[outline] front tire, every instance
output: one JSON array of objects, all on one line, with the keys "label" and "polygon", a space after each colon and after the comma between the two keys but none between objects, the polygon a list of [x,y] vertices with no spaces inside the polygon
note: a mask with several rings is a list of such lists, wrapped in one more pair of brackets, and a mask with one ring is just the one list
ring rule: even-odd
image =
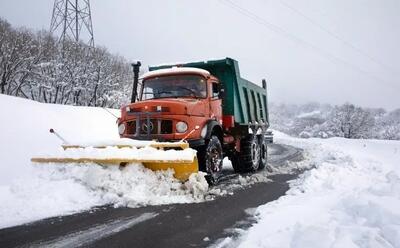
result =
[{"label": "front tire", "polygon": [[219,176],[222,170],[223,154],[222,146],[220,141],[218,137],[213,134],[210,139],[206,141],[206,145],[198,150],[198,155],[200,170],[207,173],[206,178],[207,182],[211,185],[217,184]]}]

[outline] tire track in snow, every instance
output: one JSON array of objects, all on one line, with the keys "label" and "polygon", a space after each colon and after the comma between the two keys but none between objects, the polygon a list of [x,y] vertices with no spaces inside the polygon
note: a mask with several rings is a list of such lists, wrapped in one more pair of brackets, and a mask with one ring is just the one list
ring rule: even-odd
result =
[{"label": "tire track in snow", "polygon": [[41,242],[28,245],[30,247],[56,247],[60,248],[65,247],[78,247],[86,245],[107,237],[114,234],[130,228],[137,224],[156,217],[159,213],[143,213],[142,215],[121,219],[116,220],[90,228],[85,230],[81,230],[67,235],[61,238],[56,239],[48,241]]}]

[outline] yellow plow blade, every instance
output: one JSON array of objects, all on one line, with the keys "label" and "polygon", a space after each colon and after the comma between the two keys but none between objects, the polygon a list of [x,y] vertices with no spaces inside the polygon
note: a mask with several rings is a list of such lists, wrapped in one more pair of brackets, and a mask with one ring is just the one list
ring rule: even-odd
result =
[{"label": "yellow plow blade", "polygon": [[[104,149],[111,146],[113,147],[122,148],[139,148],[137,149],[148,147],[146,146],[151,147],[159,149],[170,148],[179,148],[183,150],[189,148],[189,144],[184,142],[158,142],[154,143],[151,143],[147,145],[128,145],[130,144],[111,145],[91,146],[92,147],[98,149]],[[72,145],[61,145],[64,150],[70,149],[85,148],[89,147],[90,146]]]},{"label": "yellow plow blade", "polygon": [[177,162],[142,162],[142,163],[145,167],[150,169],[154,171],[161,170],[166,170],[171,169],[175,170],[174,177],[182,181],[186,181],[192,173],[197,173],[198,171],[198,161],[196,156],[193,161],[189,162],[181,162],[183,161]]},{"label": "yellow plow blade", "polygon": [[[70,157],[66,156],[54,157],[35,157],[31,159],[32,162],[39,163],[95,163],[101,165],[125,165],[131,163],[141,163],[145,167],[155,171],[173,169],[175,172],[174,177],[182,181],[187,180],[192,173],[198,173],[198,161],[195,155],[190,158],[192,159],[160,159],[147,157],[143,159],[139,159],[134,157],[118,157],[118,156],[106,158],[100,157],[91,157],[87,155],[83,155],[82,157]],[[148,147],[156,148],[157,150],[172,149],[181,152],[190,147],[187,143],[181,142],[169,143],[171,142],[158,142],[143,146],[137,146],[122,144],[124,145],[98,146],[90,146],[90,148],[99,149],[105,149],[109,147],[113,147],[121,149],[126,148],[139,148],[137,149]],[[72,145],[63,145],[63,150],[76,149],[83,149],[88,148],[88,146]]]}]

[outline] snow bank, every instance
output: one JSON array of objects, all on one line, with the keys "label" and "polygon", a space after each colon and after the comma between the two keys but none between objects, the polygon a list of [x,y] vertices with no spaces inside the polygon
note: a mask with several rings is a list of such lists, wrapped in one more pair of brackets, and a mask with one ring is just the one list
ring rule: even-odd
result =
[{"label": "snow bank", "polygon": [[106,168],[95,164],[88,164],[56,165],[51,164],[47,165],[36,165],[32,175],[15,181],[9,186],[0,187],[0,194],[2,202],[0,209],[0,227],[5,227],[15,225],[48,217],[71,213],[88,209],[94,206],[112,204],[116,207],[120,206],[135,207],[146,205],[154,205],[172,203],[183,203],[203,201],[208,188],[207,183],[202,175],[193,174],[189,180],[184,184],[174,178],[172,171],[154,172],[139,164],[128,166],[122,169],[117,166],[110,166]]},{"label": "snow bank", "polygon": [[[53,128],[71,143],[90,142],[107,139],[114,140],[119,137],[116,125],[116,118],[102,108],[86,107],[78,107],[50,104],[44,104],[29,100],[4,95],[0,95],[1,115],[0,127],[2,131],[0,135],[0,185],[7,185],[16,178],[25,175],[29,175],[33,172],[30,163],[30,158],[37,154],[55,152],[59,149],[61,142],[53,135],[49,133],[49,129]],[[119,110],[112,110],[114,114],[119,115]]]},{"label": "snow bank", "polygon": [[116,207],[120,206],[135,207],[146,205],[155,205],[173,203],[186,203],[203,201],[208,188],[208,184],[202,175],[193,174],[184,185],[173,177],[173,171],[153,172],[139,164],[126,167],[122,169],[117,166],[110,166],[106,168],[95,164],[86,164],[56,165],[50,164],[48,165],[37,165],[31,176],[17,179],[9,186],[0,187],[0,194],[2,203],[0,209],[0,228],[24,223],[52,216],[62,215],[88,209],[94,206],[112,204]]},{"label": "snow bank", "polygon": [[[282,134],[278,134],[277,141],[283,143],[303,147],[307,155],[307,160],[315,168],[306,172],[298,179],[291,183],[291,188],[286,195],[273,202],[259,207],[257,211],[258,222],[239,238],[238,247],[400,247],[400,142],[390,141],[364,140],[350,140],[339,138],[334,138],[325,140],[317,139],[310,139],[306,140],[291,138]],[[233,245],[230,238],[225,240],[222,246]]]},{"label": "snow bank", "polygon": [[[119,139],[114,116],[100,108],[64,106],[38,103],[33,101],[1,95],[0,99],[2,119],[0,125],[3,131],[0,136],[0,228],[16,225],[49,217],[63,215],[89,209],[95,206],[110,204],[117,206],[123,206],[134,207],[151,204],[183,203],[203,201],[207,196],[208,185],[202,173],[192,175],[184,185],[175,179],[172,171],[154,172],[139,164],[129,165],[122,169],[117,166],[104,167],[94,164],[81,165],[77,164],[62,165],[46,164],[30,164],[30,158],[39,154],[55,154],[60,153],[60,141],[47,131],[52,127],[72,143],[83,144],[109,143]],[[163,155],[157,154],[153,148],[147,148],[135,155],[141,157],[151,157],[158,156],[166,160],[177,156],[177,151],[171,151]],[[97,154],[99,157],[115,153],[114,149],[105,149],[103,154]],[[189,149],[182,156],[193,159],[193,152]],[[71,150],[71,157],[83,151]],[[123,154],[126,150],[119,149]],[[118,114],[118,110],[111,110]]]}]

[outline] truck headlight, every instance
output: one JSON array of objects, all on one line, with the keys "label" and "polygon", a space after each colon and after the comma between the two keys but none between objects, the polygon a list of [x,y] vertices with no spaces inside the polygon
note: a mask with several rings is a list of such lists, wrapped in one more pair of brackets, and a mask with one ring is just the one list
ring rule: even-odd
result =
[{"label": "truck headlight", "polygon": [[125,128],[125,123],[124,125],[123,123],[118,126],[118,131],[121,136],[125,131],[126,127]]},{"label": "truck headlight", "polygon": [[178,133],[183,133],[187,131],[188,127],[188,125],[184,122],[180,121],[176,123],[176,129]]}]

